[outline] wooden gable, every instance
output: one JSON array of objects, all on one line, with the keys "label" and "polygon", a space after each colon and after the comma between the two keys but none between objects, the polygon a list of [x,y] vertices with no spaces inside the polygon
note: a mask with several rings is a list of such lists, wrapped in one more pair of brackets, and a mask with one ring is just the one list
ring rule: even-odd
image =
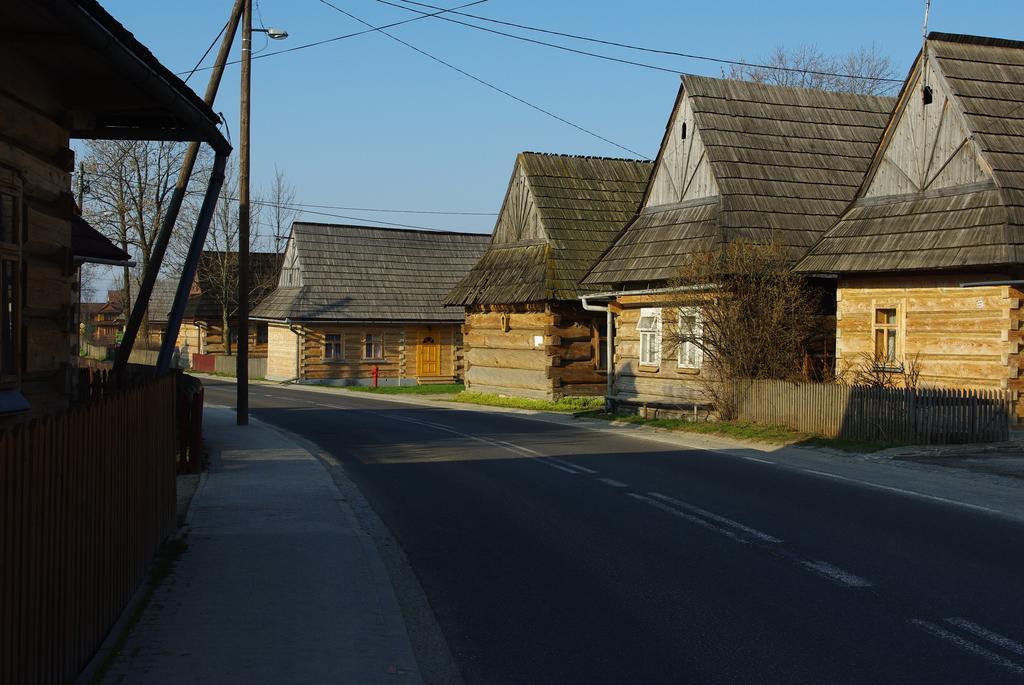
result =
[{"label": "wooden gable", "polygon": [[[873,173],[868,177],[862,197],[904,195],[973,184],[993,179],[969,130],[968,124],[955,100],[950,96],[948,85],[931,60],[920,61],[905,90],[905,97],[890,126],[891,134],[884,139]],[[926,91],[932,102],[926,103]]]},{"label": "wooden gable", "polygon": [[547,238],[528,178],[521,162],[517,162],[495,228],[492,243],[503,244],[532,241],[546,241]]},{"label": "wooden gable", "polygon": [[645,207],[649,207],[673,204],[678,202],[717,196],[720,192],[710,165],[700,131],[695,123],[692,102],[684,90],[678,101],[668,126]]},{"label": "wooden gable", "polygon": [[284,256],[279,278],[278,287],[299,287],[303,285],[301,261],[300,260],[296,239],[290,239]]}]

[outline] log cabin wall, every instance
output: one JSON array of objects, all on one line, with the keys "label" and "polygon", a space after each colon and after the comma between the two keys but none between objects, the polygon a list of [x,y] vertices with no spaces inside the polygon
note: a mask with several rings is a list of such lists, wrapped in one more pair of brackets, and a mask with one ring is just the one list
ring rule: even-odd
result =
[{"label": "log cabin wall", "polygon": [[603,315],[587,312],[579,305],[567,302],[529,305],[490,306],[482,305],[467,309],[466,322],[463,328],[465,349],[467,390],[539,399],[557,400],[562,397],[604,395],[607,376],[598,369],[596,336],[600,335],[604,321]]},{"label": "log cabin wall", "polygon": [[[200,351],[204,354],[214,354],[221,355],[228,354],[225,344],[222,321],[200,321],[183,323],[182,330],[197,328],[200,332],[199,346],[194,348],[193,351]],[[249,332],[249,358],[263,358],[268,356],[268,333],[267,324],[263,322],[251,321]],[[229,325],[233,330],[237,323],[236,319],[230,319]],[[237,342],[232,343],[230,353],[234,355]],[[179,348],[183,341],[181,335],[179,335]]]},{"label": "log cabin wall", "polygon": [[[916,358],[919,365],[921,385],[955,388],[1000,388],[1020,392],[1024,387],[1021,371],[1022,321],[1022,290],[1009,286],[960,287],[961,283],[1006,279],[1007,275],[945,274],[862,275],[840,276],[837,292],[837,369],[841,372],[864,362],[874,355],[876,334],[879,328],[875,318],[878,309],[896,310],[896,353],[899,361],[905,364]],[[1017,400],[1017,417],[1024,417],[1024,405]]]},{"label": "log cabin wall", "polygon": [[[647,404],[681,406],[706,403],[701,369],[681,367],[676,350],[668,347],[664,341],[665,329],[675,308],[668,302],[655,296],[621,296],[617,302],[622,308],[615,321],[615,378],[613,390],[616,401],[642,405]],[[655,364],[647,363],[641,365],[639,324],[642,310],[650,308],[661,311],[661,331],[659,335],[660,357]]]},{"label": "log cabin wall", "polygon": [[14,336],[15,369],[0,379],[2,389],[19,388],[31,405],[34,414],[64,409],[75,378],[71,372],[71,359],[77,355],[76,288],[71,256],[71,221],[76,206],[70,191],[70,175],[74,162],[74,154],[69,148],[69,131],[46,112],[57,111],[55,102],[32,85],[32,74],[20,74],[19,98],[0,88],[0,190],[15,197],[16,226],[21,230],[7,253],[16,261],[16,298],[21,306],[15,307]]},{"label": "log cabin wall", "polygon": [[[319,323],[296,326],[299,336],[285,324],[271,323],[269,329],[268,379],[288,380],[298,377],[301,382],[348,385],[368,385],[372,383],[374,366],[378,369],[378,382],[382,385],[408,385],[457,382],[462,376],[462,338],[458,324],[449,322],[408,324],[348,323]],[[381,343],[381,358],[367,358],[368,336],[377,336]],[[340,347],[329,348],[328,336],[340,336]],[[301,348],[298,371],[296,369],[296,346]]]}]

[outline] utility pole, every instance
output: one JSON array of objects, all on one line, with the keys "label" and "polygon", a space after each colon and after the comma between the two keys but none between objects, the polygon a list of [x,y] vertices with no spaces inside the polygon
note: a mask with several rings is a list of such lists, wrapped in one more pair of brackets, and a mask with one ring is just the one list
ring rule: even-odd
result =
[{"label": "utility pole", "polygon": [[[238,258],[238,340],[236,350],[236,375],[237,379],[236,418],[237,426],[248,425],[248,335],[249,289],[250,185],[250,119],[252,0],[244,0],[242,27],[242,47],[239,157]],[[230,336],[230,332],[225,330],[224,335]]]}]

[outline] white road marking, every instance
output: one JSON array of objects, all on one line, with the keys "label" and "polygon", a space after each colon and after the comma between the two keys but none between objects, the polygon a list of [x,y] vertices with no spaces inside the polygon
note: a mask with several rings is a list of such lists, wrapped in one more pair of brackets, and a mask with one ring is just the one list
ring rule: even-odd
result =
[{"label": "white road marking", "polygon": [[849,587],[871,587],[873,583],[863,578],[855,575],[826,562],[820,561],[805,561],[799,562],[805,567],[842,585]]},{"label": "white road marking", "polygon": [[651,491],[650,496],[691,512],[700,516],[707,518],[745,533],[760,540],[772,543],[781,543],[782,540],[763,532],[740,523],[679,500],[663,494]]},{"label": "white road marking", "polygon": [[547,457],[547,458],[568,468],[574,469],[580,472],[592,475],[598,473],[595,470],[557,458],[551,457]]},{"label": "white road marking", "polygon": [[676,509],[655,499],[636,493],[625,493],[630,497],[643,502],[651,506],[710,530],[726,536],[733,540],[742,544],[749,544],[748,540],[743,538],[729,530],[714,525],[705,520]]},{"label": "white road marking", "polygon": [[541,453],[526,447],[514,444],[506,441],[502,441],[498,440],[497,442],[503,445],[535,455],[540,456]]},{"label": "white road marking", "polygon": [[598,481],[613,487],[620,488],[628,488],[629,485],[620,481],[610,478],[597,478]]},{"label": "white road marking", "polygon": [[939,496],[931,495],[901,488],[874,483],[808,468],[803,468],[799,470],[828,478],[849,482],[869,487],[898,493],[918,498],[925,499],[996,514],[1000,513],[998,510]]},{"label": "white road marking", "polygon": [[450,433],[455,435],[510,451],[520,456],[535,456],[537,453],[532,450],[506,442],[493,440],[462,432],[444,425],[401,416],[394,416],[398,420],[423,426]]},{"label": "white road marking", "polygon": [[776,464],[776,462],[768,460],[750,456],[741,456],[741,458],[746,460],[751,461],[768,464]]},{"label": "white road marking", "polygon": [[1024,657],[1024,645],[1011,639],[987,629],[961,617],[946,618],[946,622],[973,634],[1016,654]]},{"label": "white road marking", "polygon": [[535,459],[535,461],[564,472],[569,473],[573,475],[580,475],[580,472],[567,468],[566,467],[553,462],[546,458],[540,457]]},{"label": "white road marking", "polygon": [[934,636],[947,641],[994,664],[1006,669],[1016,674],[1024,674],[1024,667],[986,648],[949,631],[934,623],[920,619],[912,619],[911,622]]}]

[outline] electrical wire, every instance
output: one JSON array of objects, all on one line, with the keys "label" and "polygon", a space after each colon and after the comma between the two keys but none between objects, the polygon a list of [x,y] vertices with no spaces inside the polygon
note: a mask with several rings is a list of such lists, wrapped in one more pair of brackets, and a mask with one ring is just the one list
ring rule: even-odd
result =
[{"label": "electrical wire", "polygon": [[229,22],[222,27],[194,67],[187,74],[183,80],[186,84],[199,68],[223,35]]},{"label": "electrical wire", "polygon": [[[261,59],[302,50],[327,44],[367,34],[386,28],[391,28],[435,16],[435,14],[427,14],[391,23],[378,28],[374,28],[341,35],[326,39],[252,56],[252,59]],[[442,10],[436,13],[440,14],[484,3],[489,0],[475,0],[448,10]],[[198,68],[198,64],[191,72],[211,70],[216,67],[211,66]],[[226,66],[239,64],[241,60],[226,61]],[[183,71],[175,74],[179,76],[188,73]]]},{"label": "electrical wire", "polygon": [[648,159],[645,155],[611,140],[599,134],[554,113],[538,106],[458,67],[399,38],[383,30],[386,27],[374,27],[369,23],[325,0],[318,0],[323,4],[348,17],[371,28],[385,36],[430,59],[480,84],[547,116],[641,159]]},{"label": "electrical wire", "polygon": [[[577,40],[648,53],[751,68],[757,68],[833,77],[896,83],[903,83],[902,79],[883,77],[862,76],[790,67],[767,65],[742,61],[647,47],[536,27],[518,23],[494,19],[457,10],[462,8],[454,8],[447,13],[500,25]],[[528,39],[523,37],[501,32],[491,31],[503,35],[561,49],[590,54],[561,46]],[[457,23],[480,30],[488,31],[488,29],[446,17],[437,17],[446,21]],[[439,9],[432,5],[412,0],[400,0],[401,3],[434,9]],[[375,0],[382,3],[414,12],[420,11],[385,0]],[[628,63],[651,68],[660,68],[648,65],[626,61]],[[593,55],[606,59],[615,59],[602,55]]]}]

